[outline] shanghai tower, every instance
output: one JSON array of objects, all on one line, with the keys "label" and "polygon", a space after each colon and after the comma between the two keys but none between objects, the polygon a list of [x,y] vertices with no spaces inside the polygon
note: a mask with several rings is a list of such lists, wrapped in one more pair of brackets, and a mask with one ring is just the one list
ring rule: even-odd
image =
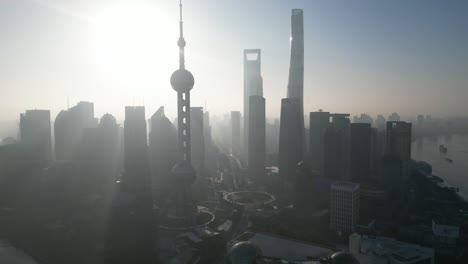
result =
[{"label": "shanghai tower", "polygon": [[[289,77],[287,89],[287,98],[295,98],[299,99],[300,107],[300,117],[302,127],[304,127],[304,117],[303,100],[304,88],[303,90],[304,82],[304,37],[303,14],[303,9],[293,9],[291,17],[291,30],[290,43],[291,47],[290,54],[290,60]],[[302,129],[301,134],[304,142],[304,128]]]}]

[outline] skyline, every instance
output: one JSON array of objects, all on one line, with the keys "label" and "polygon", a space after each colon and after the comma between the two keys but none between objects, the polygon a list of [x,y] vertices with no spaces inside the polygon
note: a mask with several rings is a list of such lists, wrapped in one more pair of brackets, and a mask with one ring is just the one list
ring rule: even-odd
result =
[{"label": "skyline", "polygon": [[[242,51],[247,48],[262,48],[262,71],[267,118],[279,118],[281,99],[286,97],[289,60],[290,11],[294,8],[304,9],[305,59],[304,114],[321,109],[333,112],[388,114],[397,110],[403,116],[414,116],[420,113],[437,116],[462,115],[468,111],[465,100],[468,96],[468,54],[463,50],[468,44],[468,28],[464,27],[468,20],[462,16],[468,11],[468,4],[461,1],[454,1],[447,4],[430,1],[406,3],[402,1],[392,2],[355,1],[351,4],[332,1],[267,1],[258,1],[240,6],[232,1],[206,1],[199,3],[187,2],[187,38],[193,39],[187,46],[189,67],[198,78],[192,98],[193,106],[207,106],[212,114],[219,115],[242,109],[243,87]],[[125,105],[146,105],[148,117],[161,106],[165,106],[169,119],[175,118],[176,104],[168,79],[177,61],[176,43],[177,39],[177,10],[171,1],[132,1],[118,1],[35,1],[20,0],[1,2],[0,37],[11,40],[0,44],[0,56],[8,58],[0,62],[0,85],[5,88],[0,102],[3,107],[0,121],[19,120],[19,114],[26,109],[50,109],[53,120],[61,109],[67,109],[67,96],[71,106],[81,100],[95,103],[96,117],[110,112],[121,122]],[[220,95],[230,93],[229,100],[224,100]],[[128,53],[136,47],[142,48],[136,53]],[[122,14],[128,23],[121,22]],[[264,8],[269,12],[258,12]]]}]

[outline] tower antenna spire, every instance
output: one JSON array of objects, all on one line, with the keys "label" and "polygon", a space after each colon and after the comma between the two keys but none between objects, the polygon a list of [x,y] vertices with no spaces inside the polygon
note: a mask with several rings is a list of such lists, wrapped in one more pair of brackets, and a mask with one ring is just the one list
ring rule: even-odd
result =
[{"label": "tower antenna spire", "polygon": [[182,4],[182,0],[180,0],[179,5],[180,11],[179,30],[180,35],[179,38],[178,42],[179,50],[179,68],[184,70],[185,66],[184,48],[186,44],[184,37],[183,36],[183,27]]}]

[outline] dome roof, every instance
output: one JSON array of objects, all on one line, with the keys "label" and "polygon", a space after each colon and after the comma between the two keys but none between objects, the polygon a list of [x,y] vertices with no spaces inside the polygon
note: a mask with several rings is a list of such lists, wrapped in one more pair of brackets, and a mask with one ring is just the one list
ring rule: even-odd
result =
[{"label": "dome roof", "polygon": [[347,252],[340,251],[335,253],[330,256],[330,263],[333,264],[359,264],[359,262],[351,253]]},{"label": "dome roof", "polygon": [[194,84],[194,78],[193,76],[188,70],[184,69],[177,69],[172,75],[170,81],[173,89],[177,91],[178,92],[187,92],[191,90],[193,88]]},{"label": "dome roof", "polygon": [[110,114],[108,112],[101,117],[99,124],[101,126],[115,126],[116,124],[116,118]]},{"label": "dome roof", "polygon": [[235,244],[229,249],[227,256],[228,262],[230,264],[255,264],[256,262],[257,257],[261,256],[262,254],[260,248],[252,243],[248,242],[239,242]]}]

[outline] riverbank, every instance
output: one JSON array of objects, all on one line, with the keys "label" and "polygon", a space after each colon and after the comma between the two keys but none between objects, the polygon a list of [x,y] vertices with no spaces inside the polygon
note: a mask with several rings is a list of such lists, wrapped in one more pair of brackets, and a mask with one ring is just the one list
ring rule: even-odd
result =
[{"label": "riverbank", "polygon": [[[442,135],[444,136],[432,137],[425,137],[416,139],[412,145],[412,158],[413,160],[426,162],[432,166],[431,176],[439,176],[444,182],[439,183],[439,187],[458,188],[457,195],[465,201],[468,201],[468,135]],[[440,144],[448,148],[446,153],[440,152]],[[451,163],[448,159],[452,160]]]}]

